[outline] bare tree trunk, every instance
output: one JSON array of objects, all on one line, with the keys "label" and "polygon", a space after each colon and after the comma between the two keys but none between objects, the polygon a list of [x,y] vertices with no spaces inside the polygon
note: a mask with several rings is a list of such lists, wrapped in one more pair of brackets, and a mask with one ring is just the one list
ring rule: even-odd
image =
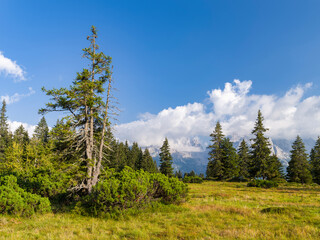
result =
[{"label": "bare tree trunk", "polygon": [[99,150],[98,161],[95,170],[93,174],[93,180],[92,182],[93,186],[97,184],[100,173],[103,157],[103,151],[105,135],[105,131],[107,124],[108,116],[108,112],[110,97],[111,86],[111,82],[112,80],[110,75],[108,82],[107,98],[106,99],[105,113],[103,121],[103,125],[101,135]]}]

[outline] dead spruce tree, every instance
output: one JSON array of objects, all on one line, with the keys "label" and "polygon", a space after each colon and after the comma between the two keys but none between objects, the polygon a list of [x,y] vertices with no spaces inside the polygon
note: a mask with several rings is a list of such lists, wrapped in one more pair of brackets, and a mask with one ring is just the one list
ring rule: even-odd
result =
[{"label": "dead spruce tree", "polygon": [[72,189],[75,191],[80,191],[84,190],[91,193],[93,187],[97,184],[101,169],[104,156],[104,151],[108,144],[106,142],[106,131],[110,124],[109,117],[113,107],[110,103],[111,99],[112,79],[111,57],[107,56],[102,52],[98,51],[99,47],[96,42],[97,36],[97,30],[93,25],[91,29],[92,34],[86,38],[90,41],[90,46],[83,49],[83,57],[89,60],[89,67],[82,70],[76,77],[72,84],[69,88],[64,88],[48,90],[44,88],[41,88],[47,95],[51,97],[51,101],[45,105],[47,106],[39,110],[40,113],[54,112],[58,111],[67,112],[67,116],[63,119],[66,123],[72,129],[72,133],[68,140],[72,142],[72,151],[79,151],[86,168],[86,175],[77,186]]}]

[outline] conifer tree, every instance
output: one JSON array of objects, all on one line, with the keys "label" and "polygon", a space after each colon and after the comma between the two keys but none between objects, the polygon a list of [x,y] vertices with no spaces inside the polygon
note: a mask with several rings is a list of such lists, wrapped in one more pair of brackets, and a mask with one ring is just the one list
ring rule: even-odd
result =
[{"label": "conifer tree", "polygon": [[47,95],[51,97],[51,102],[47,103],[45,108],[39,110],[41,114],[56,111],[64,111],[70,113],[64,118],[72,128],[73,136],[72,134],[73,142],[76,144],[75,149],[80,152],[83,160],[86,164],[86,175],[77,186],[69,190],[78,191],[86,191],[90,194],[93,187],[97,184],[99,176],[101,172],[102,162],[105,158],[104,151],[106,147],[105,140],[107,128],[109,124],[110,110],[112,107],[110,104],[112,84],[112,78],[111,57],[107,56],[102,52],[99,52],[99,47],[96,42],[98,36],[96,28],[92,25],[91,32],[91,36],[86,37],[90,42],[89,47],[83,49],[83,55],[90,63],[89,68],[85,69],[78,73],[74,82],[69,88],[64,88],[48,90],[43,88]]},{"label": "conifer tree", "polygon": [[152,173],[156,173],[158,171],[157,168],[157,167],[151,155],[150,154],[149,150],[146,148],[143,153],[143,155],[141,159],[140,169],[144,169],[142,170]]},{"label": "conifer tree", "polygon": [[306,183],[310,183],[312,180],[312,176],[310,172],[310,165],[308,161],[308,156],[306,152],[305,146],[300,136],[297,136],[296,140],[293,142],[292,147],[290,159],[288,168],[287,169],[287,177],[290,182]]},{"label": "conifer tree", "polygon": [[43,144],[44,144],[48,143],[49,139],[49,128],[46,121],[45,117],[42,117],[40,121],[36,127],[33,136]]},{"label": "conifer tree", "polygon": [[268,140],[269,139],[264,136],[264,134],[268,129],[263,126],[263,121],[264,119],[262,115],[260,109],[258,112],[258,116],[253,130],[252,133],[255,137],[251,139],[253,142],[251,146],[251,154],[252,168],[250,169],[250,173],[251,177],[255,177],[259,178],[266,179],[269,171],[269,163],[271,151],[270,148],[270,144]]},{"label": "conifer tree", "polygon": [[179,171],[175,171],[175,177],[179,178],[180,179],[184,178],[183,177],[183,175],[180,169]]},{"label": "conifer tree", "polygon": [[221,141],[222,157],[223,175],[223,179],[231,179],[237,177],[238,177],[239,173],[238,160],[238,156],[236,150],[233,146],[233,144],[230,140],[229,138],[224,138],[222,142]]},{"label": "conifer tree", "polygon": [[276,179],[285,178],[285,175],[283,171],[283,167],[278,157],[274,154],[271,156],[270,157],[268,163],[269,167],[268,165],[267,179],[269,180],[273,180]]},{"label": "conifer tree", "polygon": [[24,125],[20,125],[15,131],[13,137],[13,141],[19,145],[22,150],[22,158],[25,162],[27,159],[27,147],[30,141],[28,133],[23,126]]},{"label": "conifer tree", "polygon": [[211,177],[219,180],[223,179],[224,170],[222,162],[223,160],[223,150],[221,145],[223,140],[224,136],[222,132],[222,128],[219,122],[219,120],[216,124],[214,131],[210,134],[211,140],[209,141],[213,142],[208,147],[209,151],[209,155],[206,173],[207,177]]},{"label": "conifer tree", "polygon": [[168,140],[166,137],[161,148],[160,149],[160,155],[159,153],[160,159],[160,172],[165,175],[168,176],[173,176],[172,159],[172,157],[170,151]]},{"label": "conifer tree", "polygon": [[5,153],[6,149],[10,144],[11,140],[11,134],[9,130],[9,125],[7,120],[6,109],[6,104],[5,100],[3,100],[2,105],[0,116],[0,161],[4,161],[5,157]]},{"label": "conifer tree", "polygon": [[249,170],[251,165],[250,162],[249,148],[247,144],[244,139],[243,139],[240,144],[238,149],[238,153],[239,161],[238,159],[239,169],[239,177],[244,178],[248,178],[250,177]]},{"label": "conifer tree", "polygon": [[311,151],[310,156],[311,171],[314,183],[320,184],[320,138],[319,136],[314,147]]},{"label": "conifer tree", "polygon": [[128,159],[127,166],[131,167],[133,169],[138,169],[140,168],[140,164],[142,156],[142,152],[140,148],[139,147],[137,142],[133,142],[133,144],[130,150],[130,155],[129,153]]}]

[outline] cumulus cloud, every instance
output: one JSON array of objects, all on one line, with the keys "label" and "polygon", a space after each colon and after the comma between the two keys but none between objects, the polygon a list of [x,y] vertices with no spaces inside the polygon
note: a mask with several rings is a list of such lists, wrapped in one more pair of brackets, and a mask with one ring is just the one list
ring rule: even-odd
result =
[{"label": "cumulus cloud", "polygon": [[28,88],[29,92],[25,94],[22,94],[16,93],[10,96],[9,95],[1,96],[1,103],[4,99],[5,100],[7,104],[11,104],[19,101],[23,98],[28,97],[34,94],[36,92],[30,87]]},{"label": "cumulus cloud", "polygon": [[270,138],[293,139],[298,134],[305,138],[316,138],[320,133],[320,96],[313,96],[304,98],[305,91],[312,86],[311,82],[305,85],[299,85],[288,90],[283,96],[250,94],[250,90],[252,85],[252,81],[241,81],[236,79],[231,83],[225,83],[224,89],[214,89],[208,92],[208,98],[205,104],[201,103],[190,103],[186,105],[165,109],[154,115],[148,113],[141,116],[139,120],[125,124],[121,124],[116,127],[116,135],[121,140],[137,141],[142,146],[160,146],[166,136],[168,137],[171,147],[178,151],[202,151],[198,144],[194,143],[193,139],[200,139],[201,145],[203,146],[208,144],[208,136],[214,128],[216,121],[220,121],[225,135],[231,136],[235,140],[245,137],[250,136],[259,108],[265,119],[264,125],[270,130],[266,133]]},{"label": "cumulus cloud", "polygon": [[25,73],[21,67],[14,61],[4,56],[2,52],[0,50],[0,74],[4,74],[5,76],[9,76],[13,77],[15,81],[21,81],[26,80],[25,75]]},{"label": "cumulus cloud", "polygon": [[27,131],[30,137],[31,136],[32,136],[36,127],[35,125],[31,125],[26,123],[15,121],[8,120],[9,127],[12,132],[14,132],[16,129],[22,125],[23,125],[23,126]]}]

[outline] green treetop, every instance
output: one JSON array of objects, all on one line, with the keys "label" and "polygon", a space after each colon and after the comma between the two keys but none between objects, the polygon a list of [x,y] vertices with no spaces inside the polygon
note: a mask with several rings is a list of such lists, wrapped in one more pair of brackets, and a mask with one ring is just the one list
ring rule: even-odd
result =
[{"label": "green treetop", "polygon": [[311,171],[314,183],[320,184],[320,138],[319,136],[314,147],[311,151],[310,156]]},{"label": "green treetop", "polygon": [[49,128],[46,121],[45,117],[42,117],[40,121],[36,127],[34,133],[34,138],[38,140],[43,144],[44,144],[48,143],[49,139]]},{"label": "green treetop", "polygon": [[244,139],[243,139],[240,144],[238,150],[239,162],[238,160],[239,168],[239,176],[243,178],[248,178],[250,177],[249,170],[251,165],[249,152],[249,148],[247,144]]},{"label": "green treetop", "polygon": [[258,116],[253,130],[252,133],[255,137],[251,139],[253,142],[251,146],[252,167],[250,171],[251,173],[251,177],[256,177],[260,178],[267,179],[270,155],[271,154],[270,145],[268,138],[264,136],[264,134],[268,129],[263,126],[263,121],[264,119],[262,115],[260,109],[258,112]]},{"label": "green treetop", "polygon": [[310,172],[310,166],[308,160],[308,156],[306,152],[305,146],[300,136],[297,136],[296,140],[293,142],[292,146],[291,155],[288,168],[287,169],[287,177],[290,182],[306,183],[310,183],[312,180],[312,176]]},{"label": "green treetop", "polygon": [[208,147],[209,151],[209,155],[206,173],[207,177],[212,177],[218,179],[223,179],[224,170],[222,162],[223,162],[223,155],[222,142],[224,138],[224,136],[222,132],[222,128],[219,122],[217,122],[214,131],[210,134],[211,140],[209,141],[213,142]]},{"label": "green treetop", "polygon": [[160,159],[160,172],[165,175],[168,176],[172,176],[173,174],[172,161],[172,157],[170,151],[168,140],[166,137],[161,148],[160,149],[160,155],[159,153]]}]

